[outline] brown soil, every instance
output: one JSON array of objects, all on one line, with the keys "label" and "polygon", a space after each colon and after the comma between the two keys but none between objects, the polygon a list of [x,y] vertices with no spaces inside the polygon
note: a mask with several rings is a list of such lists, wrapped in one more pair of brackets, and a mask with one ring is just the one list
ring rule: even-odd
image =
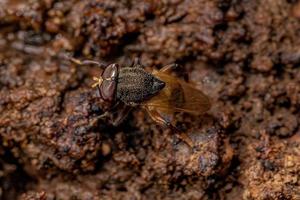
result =
[{"label": "brown soil", "polygon": [[[162,1],[146,0],[43,0],[37,1],[9,0],[0,2],[0,199],[48,200],[81,199],[228,199],[240,200],[300,199],[300,111],[300,3],[295,0],[166,0]],[[66,54],[82,59],[92,59],[107,63],[117,62],[123,66],[128,65],[134,57],[139,57],[147,70],[158,69],[169,63],[176,62],[183,66],[177,73],[179,78],[187,78],[212,99],[213,105],[209,112],[200,117],[195,117],[184,114],[176,116],[177,126],[188,134],[199,148],[194,152],[183,142],[176,143],[170,130],[157,125],[139,108],[134,109],[124,123],[114,128],[109,118],[98,120],[98,116],[106,109],[95,90],[90,87],[93,76],[98,76],[102,69],[94,66],[77,66],[64,58]]]}]

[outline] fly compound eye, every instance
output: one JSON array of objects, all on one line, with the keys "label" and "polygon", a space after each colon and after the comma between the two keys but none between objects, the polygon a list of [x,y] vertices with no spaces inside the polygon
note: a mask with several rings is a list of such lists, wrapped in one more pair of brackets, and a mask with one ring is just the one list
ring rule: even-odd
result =
[{"label": "fly compound eye", "polygon": [[116,78],[118,74],[118,65],[116,64],[112,64],[107,67],[105,69],[102,74],[102,78],[105,80],[106,79],[110,80],[110,79],[112,80]]},{"label": "fly compound eye", "polygon": [[106,101],[113,101],[115,95],[116,87],[116,82],[114,81],[110,81],[104,80],[101,86],[100,87],[100,91],[102,99]]},{"label": "fly compound eye", "polygon": [[103,100],[108,101],[113,101],[115,97],[116,89],[117,85],[118,69],[118,65],[116,64],[111,64],[104,70],[102,74],[102,78],[103,80],[101,85],[100,86],[100,94]]}]

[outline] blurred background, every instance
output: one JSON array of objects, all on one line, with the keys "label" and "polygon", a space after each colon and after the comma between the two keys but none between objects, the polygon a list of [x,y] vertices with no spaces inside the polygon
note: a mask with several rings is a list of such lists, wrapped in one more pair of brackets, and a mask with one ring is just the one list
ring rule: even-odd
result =
[{"label": "blurred background", "polygon": [[[7,200],[21,199],[26,200],[83,199],[224,199],[239,200],[300,199],[300,140],[299,136],[300,80],[300,3],[296,0],[119,0],[0,0],[0,199]],[[188,134],[199,148],[194,152],[182,142],[174,143],[174,136],[171,131],[156,124],[139,108],[134,109],[124,122],[115,128],[110,119],[96,119],[107,108],[99,98],[96,90],[90,87],[93,82],[92,77],[100,74],[102,69],[96,66],[78,66],[68,60],[67,55],[83,60],[90,59],[109,64],[118,63],[122,66],[128,66],[134,58],[139,58],[147,71],[157,70],[167,64],[177,63],[182,66],[174,72],[178,78],[191,82],[211,98],[212,107],[209,112],[197,118],[183,113],[176,116],[176,126]]]}]

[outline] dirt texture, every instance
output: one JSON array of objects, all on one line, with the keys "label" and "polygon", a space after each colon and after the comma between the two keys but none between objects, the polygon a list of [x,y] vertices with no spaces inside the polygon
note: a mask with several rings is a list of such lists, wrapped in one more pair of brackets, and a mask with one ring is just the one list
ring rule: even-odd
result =
[{"label": "dirt texture", "polygon": [[[0,6],[0,200],[59,200],[78,199],[82,200],[115,199],[190,199],[273,200],[300,200],[300,67],[300,2],[295,0],[117,0],[2,0]],[[102,69],[93,65],[79,66],[69,61],[65,56],[73,56],[80,59],[94,59],[106,64],[117,63],[126,67],[138,56],[147,71],[158,69],[169,63],[179,63],[182,67],[176,71],[178,78],[188,80],[210,97],[212,102],[210,111],[198,117],[182,114],[176,115],[176,125],[190,136],[198,148],[194,151],[183,142],[176,139],[172,131],[153,122],[143,109],[136,107],[121,125],[114,126],[111,117],[98,119],[108,107],[99,97],[98,90],[91,88],[93,76],[99,76]]]}]

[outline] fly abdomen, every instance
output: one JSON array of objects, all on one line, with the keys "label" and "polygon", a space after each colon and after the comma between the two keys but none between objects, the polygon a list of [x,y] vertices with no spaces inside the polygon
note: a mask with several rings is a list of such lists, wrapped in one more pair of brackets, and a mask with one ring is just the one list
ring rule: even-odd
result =
[{"label": "fly abdomen", "polygon": [[117,88],[117,98],[127,104],[132,103],[139,103],[147,99],[148,99],[159,92],[160,90],[164,88],[165,84],[164,82],[158,79],[151,74],[139,67],[131,67],[133,68],[125,67],[127,68],[122,68],[119,73]]}]

